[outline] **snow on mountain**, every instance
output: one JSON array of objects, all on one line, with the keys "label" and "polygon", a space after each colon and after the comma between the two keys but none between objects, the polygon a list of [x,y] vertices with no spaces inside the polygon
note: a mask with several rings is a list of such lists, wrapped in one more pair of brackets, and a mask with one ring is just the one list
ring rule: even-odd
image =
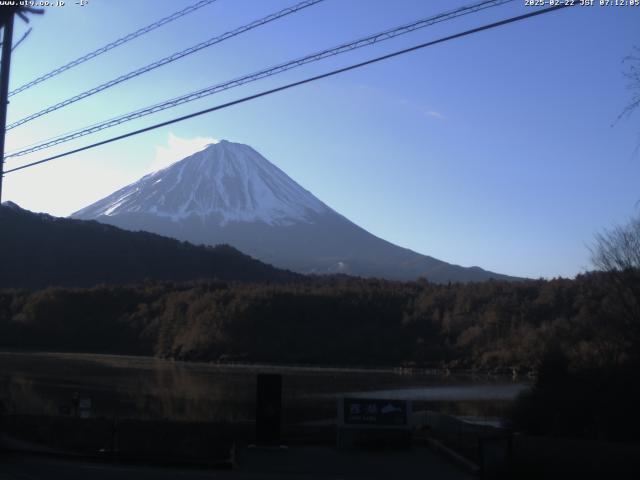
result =
[{"label": "snow on mountain", "polygon": [[312,214],[320,214],[330,211],[328,207],[249,146],[222,140],[166,168],[148,175],[86,208],[77,212],[72,216],[80,218],[94,218],[132,213],[146,213],[178,221],[193,215],[216,217],[220,226],[232,222],[263,222],[269,225],[289,225],[299,222],[309,222]]},{"label": "snow on mountain", "polygon": [[303,273],[342,273],[370,277],[381,277],[399,280],[412,280],[423,277],[436,282],[479,281],[490,278],[511,279],[476,267],[467,268],[455,265],[397,246],[373,235],[331,209],[249,146],[222,140],[162,170],[148,175],[72,215],[77,219],[95,220],[129,230],[143,230],[197,244],[213,245],[226,243],[266,263]]}]

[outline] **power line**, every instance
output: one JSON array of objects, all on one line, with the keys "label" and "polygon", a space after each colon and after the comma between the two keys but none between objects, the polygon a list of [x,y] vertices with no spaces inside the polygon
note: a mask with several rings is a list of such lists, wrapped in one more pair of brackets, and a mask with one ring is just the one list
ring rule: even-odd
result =
[{"label": "power line", "polygon": [[397,37],[431,25],[514,1],[512,0],[486,0],[446,12],[391,29],[309,55],[250,74],[193,92],[98,123],[82,129],[66,133],[51,140],[8,154],[5,158],[22,156],[63,143],[155,113],[187,103],[214,94],[290,70],[320,60]]},{"label": "power line", "polygon": [[570,3],[560,5],[532,11],[532,12],[496,22],[424,43],[365,61],[291,83],[209,108],[117,136],[55,155],[8,170],[4,173],[11,173],[77,153],[163,127],[209,113],[253,100],[292,88],[382,61],[444,42],[505,25],[572,6]]},{"label": "power line", "polygon": [[218,0],[200,0],[194,4],[174,13],[138,30],[78,58],[43,75],[17,88],[9,93],[9,97],[15,95],[64,72],[83,63],[109,51],[151,31],[156,29],[212,3]]},{"label": "power line", "polygon": [[70,132],[39,143],[34,146],[9,154],[6,158],[25,155],[94,133],[151,114],[186,103],[232,88],[289,70],[319,60],[396,37],[433,24],[513,1],[514,0],[488,0],[460,8],[379,33],[345,44],[294,60],[251,74],[219,84],[179,97],[94,124],[88,127]]},{"label": "power line", "polygon": [[21,37],[18,41],[13,44],[12,51],[16,51],[15,50],[29,35],[32,32],[32,28],[29,28]]},{"label": "power line", "polygon": [[273,13],[267,16],[242,26],[218,36],[213,37],[205,41],[173,54],[104,83],[30,115],[8,125],[6,130],[10,130],[23,124],[67,106],[105,90],[121,83],[148,72],[206,48],[219,43],[248,31],[324,1],[325,0],[306,0],[302,2]]}]

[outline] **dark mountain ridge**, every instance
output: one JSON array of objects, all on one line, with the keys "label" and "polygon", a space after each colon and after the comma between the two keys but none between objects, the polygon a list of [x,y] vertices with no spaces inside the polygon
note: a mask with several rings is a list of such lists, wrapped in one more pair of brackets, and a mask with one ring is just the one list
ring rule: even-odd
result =
[{"label": "dark mountain ridge", "polygon": [[40,288],[50,286],[90,286],[103,283],[114,284],[137,282],[145,280],[166,280],[181,281],[201,279],[216,279],[228,281],[250,281],[254,282],[291,281],[303,276],[284,270],[278,269],[254,259],[227,245],[212,246],[198,246],[146,232],[131,232],[97,222],[53,217],[47,214],[38,214],[23,209],[11,202],[5,202],[0,208],[0,288]]}]

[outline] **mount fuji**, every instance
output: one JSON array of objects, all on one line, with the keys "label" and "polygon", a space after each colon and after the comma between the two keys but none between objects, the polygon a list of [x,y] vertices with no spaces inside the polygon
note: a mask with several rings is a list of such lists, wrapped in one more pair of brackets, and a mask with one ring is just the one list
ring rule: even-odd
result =
[{"label": "mount fuji", "polygon": [[226,243],[264,262],[303,273],[327,274],[337,273],[402,280],[414,280],[420,277],[436,282],[461,282],[486,280],[490,278],[512,280],[516,278],[493,273],[477,267],[460,267],[395,245],[373,235],[333,210],[289,177],[250,146],[222,140],[159,171],[152,173],[73,214],[72,218],[97,221],[133,231],[143,230],[197,244],[213,245]]}]

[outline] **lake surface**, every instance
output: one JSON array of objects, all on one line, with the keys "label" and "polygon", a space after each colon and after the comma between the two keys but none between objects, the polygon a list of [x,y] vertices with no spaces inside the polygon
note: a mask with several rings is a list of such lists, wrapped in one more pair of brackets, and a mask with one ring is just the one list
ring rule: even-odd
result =
[{"label": "lake surface", "polygon": [[414,401],[414,409],[431,409],[464,417],[490,421],[504,416],[512,401],[527,385],[507,377],[460,375],[401,374],[392,370],[362,370],[354,369],[219,365],[215,364],[165,361],[155,358],[88,354],[0,352],[0,409],[9,413],[32,414],[67,414],[74,403],[74,398],[91,398],[91,416],[194,421],[249,421],[255,418],[256,373],[275,372],[283,374],[283,422],[294,423],[327,420],[335,417],[336,399],[343,395],[374,398],[405,399]]}]

